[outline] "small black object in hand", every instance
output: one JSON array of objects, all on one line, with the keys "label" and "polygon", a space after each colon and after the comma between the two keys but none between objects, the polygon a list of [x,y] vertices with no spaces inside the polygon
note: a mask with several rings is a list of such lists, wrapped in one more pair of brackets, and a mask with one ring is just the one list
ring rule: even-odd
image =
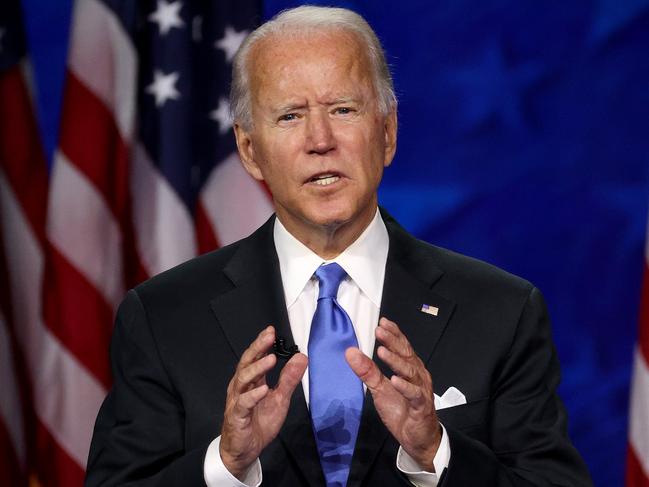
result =
[{"label": "small black object in hand", "polygon": [[274,342],[273,347],[274,352],[279,358],[290,359],[294,355],[299,352],[298,346],[294,345],[286,346],[286,340],[282,337],[277,337],[276,341]]}]

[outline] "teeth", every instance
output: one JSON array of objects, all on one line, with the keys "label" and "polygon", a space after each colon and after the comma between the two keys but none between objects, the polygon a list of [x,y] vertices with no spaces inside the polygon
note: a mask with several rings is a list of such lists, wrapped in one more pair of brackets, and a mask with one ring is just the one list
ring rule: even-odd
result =
[{"label": "teeth", "polygon": [[340,177],[336,176],[326,176],[314,180],[313,182],[318,185],[324,186],[329,185],[334,183],[340,179]]}]

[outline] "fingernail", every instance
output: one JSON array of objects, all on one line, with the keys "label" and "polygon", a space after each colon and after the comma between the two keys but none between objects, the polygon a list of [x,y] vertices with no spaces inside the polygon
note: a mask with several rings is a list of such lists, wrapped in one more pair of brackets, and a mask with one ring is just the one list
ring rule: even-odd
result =
[{"label": "fingernail", "polygon": [[[360,350],[358,348],[354,347],[350,347],[346,349],[345,353],[346,357],[348,355],[350,355],[352,360],[355,361],[356,361],[359,359],[359,355],[360,354],[354,352],[358,350]],[[351,351],[355,351],[353,352],[349,352]]]}]

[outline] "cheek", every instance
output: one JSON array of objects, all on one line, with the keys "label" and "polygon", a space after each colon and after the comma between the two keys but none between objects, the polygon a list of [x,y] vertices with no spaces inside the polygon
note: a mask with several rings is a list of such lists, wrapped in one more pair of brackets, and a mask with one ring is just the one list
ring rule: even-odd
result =
[{"label": "cheek", "polygon": [[296,178],[294,167],[298,160],[299,154],[296,150],[295,145],[290,138],[277,137],[272,142],[264,145],[264,150],[259,153],[261,163],[260,166],[266,180],[270,183],[280,183]]},{"label": "cheek", "polygon": [[368,131],[362,135],[362,141],[360,138],[358,142],[362,143],[363,151],[362,158],[367,172],[376,177],[380,177],[381,172],[384,166],[385,152],[385,142],[383,136],[376,131]]},{"label": "cheek", "polygon": [[339,147],[343,148],[346,153],[352,155],[352,162],[362,164],[363,166],[367,165],[371,157],[375,151],[376,140],[372,137],[372,132],[361,127],[347,126],[341,129],[336,136]]}]

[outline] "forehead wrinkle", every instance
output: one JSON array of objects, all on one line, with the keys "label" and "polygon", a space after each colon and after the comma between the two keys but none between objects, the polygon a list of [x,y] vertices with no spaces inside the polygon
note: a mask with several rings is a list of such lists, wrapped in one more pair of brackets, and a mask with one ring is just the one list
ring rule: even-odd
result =
[{"label": "forehead wrinkle", "polygon": [[[249,59],[250,87],[253,100],[258,101],[262,91],[285,92],[296,96],[295,78],[292,74],[297,62],[299,73],[314,73],[321,79],[323,73],[327,72],[327,65],[334,71],[345,73],[345,89],[348,93],[342,93],[339,87],[331,84],[338,82],[333,79],[326,83],[320,93],[313,94],[316,102],[328,105],[348,101],[360,101],[367,97],[370,103],[372,98],[376,98],[376,89],[373,84],[372,69],[368,54],[361,49],[362,44],[355,33],[340,30],[305,33],[298,36],[280,37],[279,33],[262,40],[253,46]],[[308,48],[321,49],[323,54],[319,57],[296,58],[294,54],[295,50],[286,45],[306,44]],[[309,105],[307,101],[281,103],[276,109],[295,108]],[[319,69],[312,70],[302,69],[310,64],[318,65]],[[297,88],[309,90],[311,86],[308,82],[304,85],[298,84]],[[363,91],[369,88],[371,93],[368,97],[363,96]]]}]

